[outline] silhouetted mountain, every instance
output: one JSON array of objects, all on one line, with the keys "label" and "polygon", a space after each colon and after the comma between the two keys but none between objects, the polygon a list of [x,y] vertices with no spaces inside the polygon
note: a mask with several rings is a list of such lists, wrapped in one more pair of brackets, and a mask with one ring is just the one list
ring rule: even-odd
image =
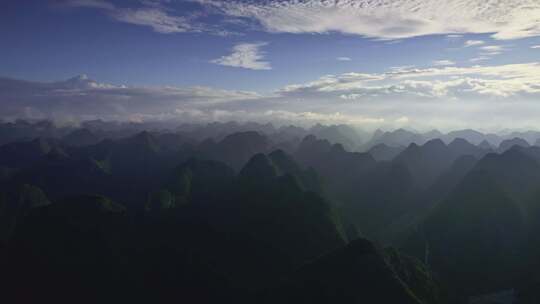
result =
[{"label": "silhouetted mountain", "polygon": [[364,239],[359,239],[352,242],[345,247],[320,258],[302,267],[278,287],[270,290],[261,296],[263,303],[443,303],[445,299],[441,298],[441,291],[433,276],[419,261],[403,256],[396,251],[392,250],[385,252]]},{"label": "silhouetted mountain", "polygon": [[486,140],[486,135],[480,132],[474,130],[469,129],[463,130],[452,131],[446,134],[442,139],[449,143],[453,141],[458,138],[464,139],[465,140],[470,143],[474,144],[478,144],[485,140]]},{"label": "silhouetted mountain", "polygon": [[449,168],[451,164],[459,154],[453,151],[456,151],[447,146],[439,139],[429,140],[425,145],[419,146],[413,143],[402,152],[398,156],[394,158],[393,162],[403,165],[409,170],[416,186],[424,189],[434,183],[434,182],[440,175],[444,171]]},{"label": "silhouetted mountain", "polygon": [[346,125],[337,125],[325,126],[318,124],[310,128],[308,132],[320,139],[325,139],[334,144],[337,143],[342,145],[351,151],[355,151],[359,146],[363,144],[367,135],[364,133],[361,134],[357,131],[350,127]]},{"label": "silhouetted mountain", "polygon": [[[521,135],[531,141],[537,132],[504,133],[509,135],[486,134],[471,130],[417,133],[401,129],[390,132],[375,131],[368,153],[352,152],[365,140],[362,132],[348,126],[316,126],[308,130],[293,126],[276,128],[270,124],[240,123],[178,124],[95,121],[81,123],[81,127],[59,127],[49,122],[0,123],[0,149],[0,280],[11,294],[20,296],[11,302],[47,301],[120,302],[275,303],[464,303],[481,298],[473,297],[512,289],[521,303],[537,303],[540,278],[540,148],[512,135]],[[66,87],[100,85],[81,77],[66,82]],[[363,238],[401,249],[382,249]],[[505,139],[495,152],[491,146]]]},{"label": "silhouetted mountain", "polygon": [[441,203],[425,221],[408,245],[415,248],[416,255],[425,259],[431,267],[441,275],[458,293],[465,296],[490,292],[508,288],[516,277],[517,264],[519,260],[518,250],[522,243],[525,223],[519,207],[504,191],[490,174],[484,171],[473,169],[448,197],[445,201]]},{"label": "silhouetted mountain", "polygon": [[493,146],[486,140],[483,140],[479,145],[478,143],[478,147],[487,151],[489,151],[493,150]]},{"label": "silhouetted mountain", "polygon": [[55,141],[42,138],[38,138],[31,141],[19,142],[4,145],[0,147],[0,166],[11,168],[20,168],[29,167],[46,156],[53,148],[57,144]]},{"label": "silhouetted mountain", "polygon": [[529,147],[530,145],[526,140],[519,138],[515,137],[517,138],[508,139],[501,142],[498,148],[498,153],[502,153],[508,150],[514,146],[525,147]]},{"label": "silhouetted mountain", "polygon": [[248,132],[235,133],[227,136],[217,144],[208,146],[203,143],[199,148],[205,156],[211,159],[221,161],[232,167],[234,169],[238,170],[244,166],[252,155],[259,153],[265,153],[270,147],[270,143],[266,137],[256,132],[250,131]]},{"label": "silhouetted mountain", "polygon": [[392,160],[406,148],[402,147],[392,147],[382,143],[374,146],[369,149],[368,153],[372,155],[375,160],[380,161],[390,161]]},{"label": "silhouetted mountain", "polygon": [[100,141],[100,138],[90,131],[90,130],[82,128],[84,129],[79,129],[75,130],[64,137],[63,137],[62,141],[68,145],[71,146],[84,146],[96,144]]},{"label": "silhouetted mountain", "polygon": [[373,138],[367,143],[365,145],[368,149],[378,144],[385,144],[394,147],[407,146],[412,143],[419,144],[423,144],[426,140],[422,135],[403,129],[399,129],[389,132],[375,132]]}]

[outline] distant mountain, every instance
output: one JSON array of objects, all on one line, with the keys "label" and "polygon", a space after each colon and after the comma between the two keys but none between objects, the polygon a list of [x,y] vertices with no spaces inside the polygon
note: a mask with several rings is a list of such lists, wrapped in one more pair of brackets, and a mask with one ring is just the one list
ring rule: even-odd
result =
[{"label": "distant mountain", "polygon": [[214,160],[222,161],[236,170],[238,170],[243,167],[252,156],[257,153],[266,153],[271,148],[271,144],[266,136],[254,131],[248,131],[246,132],[234,133],[227,136],[220,141],[214,144],[209,142],[203,143],[198,147],[203,157],[204,157]]},{"label": "distant mountain", "polygon": [[422,135],[414,132],[403,129],[398,129],[393,131],[385,132],[378,130],[375,132],[372,139],[364,145],[368,149],[379,144],[383,144],[394,147],[407,146],[412,143],[419,144],[423,144],[426,140]]},{"label": "distant mountain", "polygon": [[473,156],[477,158],[480,158],[488,152],[484,150],[477,146],[462,138],[455,138],[449,145],[448,143],[448,148],[452,151],[457,155],[469,155]]},{"label": "distant mountain", "polygon": [[405,149],[404,147],[393,147],[382,143],[376,145],[372,147],[368,150],[368,153],[372,155],[375,160],[380,161],[391,161]]},{"label": "distant mountain", "polygon": [[448,143],[449,143],[456,139],[457,138],[461,138],[471,143],[476,145],[485,140],[486,140],[486,135],[482,133],[475,130],[467,129],[465,130],[460,130],[452,131],[443,136],[443,140]]},{"label": "distant mountain", "polygon": [[84,146],[96,144],[100,141],[100,138],[90,131],[90,130],[82,128],[83,129],[79,129],[75,130],[62,138],[62,141],[66,144],[70,146]]},{"label": "distant mountain", "polygon": [[347,150],[351,151],[355,151],[366,141],[367,135],[366,133],[358,131],[349,126],[345,125],[335,125],[325,126],[318,124],[308,130],[309,133],[321,139],[325,139],[334,144],[340,144],[344,146]]},{"label": "distant mountain", "polygon": [[482,142],[478,144],[478,147],[484,150],[488,151],[493,150],[493,146],[486,140],[483,140]]},{"label": "distant mountain", "polygon": [[529,147],[530,145],[527,141],[521,138],[519,138],[515,137],[515,138],[503,140],[500,144],[497,150],[500,154],[508,150],[514,146],[525,147]]},{"label": "distant mountain", "polygon": [[30,141],[16,142],[0,146],[0,166],[11,168],[22,168],[29,167],[41,160],[56,147],[60,148],[58,141],[51,139],[37,138]]},{"label": "distant mountain", "polygon": [[449,167],[456,157],[455,153],[439,139],[434,139],[421,146],[414,143],[409,145],[404,151],[394,158],[393,162],[404,166],[408,168],[417,187],[425,188],[432,184],[441,173]]}]

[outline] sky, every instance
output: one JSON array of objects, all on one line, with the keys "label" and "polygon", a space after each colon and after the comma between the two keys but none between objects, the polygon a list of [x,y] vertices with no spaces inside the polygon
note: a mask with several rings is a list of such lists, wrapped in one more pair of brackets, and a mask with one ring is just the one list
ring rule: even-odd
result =
[{"label": "sky", "polygon": [[277,124],[351,124],[368,129],[408,127],[421,130],[436,129],[444,130],[470,128],[486,130],[513,129],[540,129],[540,2],[536,0],[272,0],[136,0],[124,1],[102,0],[5,0],[0,5],[0,119],[52,119],[59,122],[74,122],[91,119],[132,121],[151,120],[180,120],[185,122],[238,121],[273,122]]}]

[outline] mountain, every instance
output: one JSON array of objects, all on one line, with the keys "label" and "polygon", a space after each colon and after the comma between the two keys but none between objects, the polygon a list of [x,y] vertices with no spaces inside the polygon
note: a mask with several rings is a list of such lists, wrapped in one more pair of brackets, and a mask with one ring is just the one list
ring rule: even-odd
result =
[{"label": "mountain", "polygon": [[416,303],[443,303],[440,287],[432,275],[419,261],[404,256],[393,250],[385,251],[378,248],[370,242],[364,239],[359,239],[350,243],[345,247],[321,257],[303,266],[279,286],[269,290],[263,294],[258,302],[267,303]]},{"label": "mountain", "polygon": [[230,166],[235,170],[239,170],[246,164],[250,157],[257,153],[262,153],[267,152],[270,147],[270,143],[267,137],[255,131],[234,133],[229,135],[214,145],[210,145],[203,143],[199,146],[201,153],[207,158],[223,162]]},{"label": "mountain", "polygon": [[470,155],[479,158],[480,158],[487,152],[466,140],[462,138],[455,138],[448,146],[448,148],[453,151],[454,154],[459,155]]},{"label": "mountain", "polygon": [[412,143],[419,144],[423,144],[426,140],[423,136],[417,133],[403,129],[399,129],[392,131],[388,132],[384,132],[377,130],[380,132],[375,132],[373,138],[368,142],[364,146],[368,149],[378,144],[384,144],[395,147],[406,146],[410,145]]},{"label": "mountain", "polygon": [[465,130],[460,130],[452,131],[443,136],[443,140],[448,143],[458,138],[461,138],[473,144],[478,144],[485,140],[486,140],[486,135],[482,133],[475,130],[467,129]]},{"label": "mountain", "polygon": [[443,171],[449,168],[451,164],[456,158],[458,154],[455,151],[456,145],[452,150],[448,145],[447,147],[441,139],[435,139],[427,142],[421,146],[414,144],[409,145],[404,151],[394,158],[393,162],[407,167],[411,174],[416,186],[424,189],[432,184],[440,175]]},{"label": "mountain", "polygon": [[504,140],[501,142],[498,148],[498,153],[502,153],[508,150],[514,146],[525,147],[529,147],[530,145],[527,141],[521,138],[519,138],[515,137],[515,138]]},{"label": "mountain", "polygon": [[491,292],[511,287],[520,261],[518,251],[524,239],[524,229],[525,221],[518,206],[505,192],[491,175],[485,171],[473,169],[448,196],[425,220],[407,246],[413,247],[417,257],[422,258],[447,282],[454,288],[457,293],[466,296]]},{"label": "mountain", "polygon": [[93,133],[89,130],[84,128],[80,129],[75,130],[62,138],[63,142],[70,146],[84,146],[96,144],[100,141],[100,138]]},{"label": "mountain", "polygon": [[28,167],[32,165],[43,158],[57,145],[56,141],[42,138],[37,138],[30,141],[16,142],[0,146],[0,166],[11,168],[21,168]]},{"label": "mountain", "polygon": [[335,125],[325,126],[318,124],[308,130],[309,133],[321,139],[325,139],[334,144],[340,144],[344,146],[347,150],[353,151],[357,150],[358,147],[363,144],[367,135],[356,130],[346,125]]},{"label": "mountain", "polygon": [[486,140],[483,140],[482,142],[478,144],[478,147],[487,151],[489,151],[493,150],[493,146]]},{"label": "mountain", "polygon": [[382,143],[376,145],[372,147],[368,150],[368,153],[372,155],[375,160],[380,161],[391,161],[405,149],[404,147],[393,147]]}]

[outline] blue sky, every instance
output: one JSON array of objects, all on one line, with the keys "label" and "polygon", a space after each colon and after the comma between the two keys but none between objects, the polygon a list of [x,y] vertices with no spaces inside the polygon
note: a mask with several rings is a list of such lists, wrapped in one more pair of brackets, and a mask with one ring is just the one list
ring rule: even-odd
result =
[{"label": "blue sky", "polygon": [[[9,109],[0,114],[5,118],[32,116],[59,119],[76,119],[98,117],[114,119],[155,119],[170,118],[177,112],[182,119],[218,120],[244,118],[269,120],[364,124],[369,128],[377,125],[398,126],[404,124],[419,128],[455,128],[468,126],[489,128],[506,127],[519,116],[524,122],[514,127],[537,127],[531,111],[537,110],[540,51],[540,10],[540,3],[534,0],[510,0],[485,6],[485,0],[439,0],[356,1],[286,0],[243,1],[185,0],[126,1],[96,0],[30,1],[4,1],[0,8],[0,77],[29,81],[36,86],[45,83],[60,83],[76,75],[85,74],[91,79],[79,79],[79,89],[96,100],[85,97],[85,103],[98,104],[108,111],[73,112],[65,103],[78,102],[75,94],[58,96],[56,89],[43,92],[47,99],[66,100],[43,108],[34,95],[26,97],[15,90],[0,96]],[[157,97],[145,91],[145,98],[163,100],[161,106],[141,105],[129,88],[136,90],[150,89]],[[164,93],[160,88],[174,88],[176,93]],[[227,96],[214,103],[217,93]],[[121,95],[130,102],[118,99],[119,90],[123,90]],[[189,90],[197,91],[196,96],[188,95]]]}]

